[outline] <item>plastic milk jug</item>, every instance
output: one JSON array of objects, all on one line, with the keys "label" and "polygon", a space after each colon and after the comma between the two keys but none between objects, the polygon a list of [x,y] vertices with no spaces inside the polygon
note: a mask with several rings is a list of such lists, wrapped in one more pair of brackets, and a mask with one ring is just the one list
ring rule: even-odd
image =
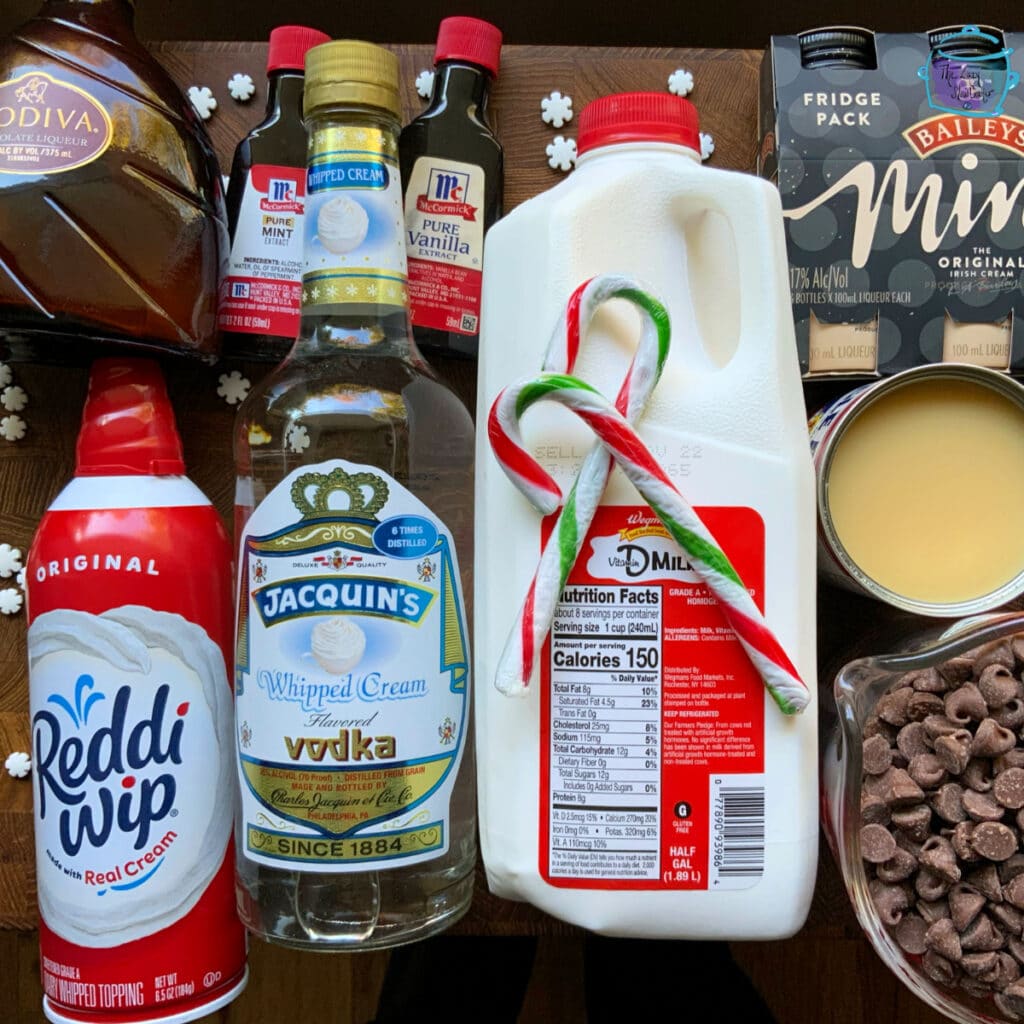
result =
[{"label": "plastic milk jug", "polygon": [[[479,430],[476,493],[475,637],[478,679],[476,714],[482,850],[490,889],[500,897],[524,900],[568,922],[610,935],[667,938],[766,939],[791,935],[805,921],[814,883],[818,841],[815,682],[815,533],[813,480],[787,284],[781,208],[776,190],[756,177],[701,166],[695,108],[668,94],[627,94],[599,99],[580,112],[577,169],[562,183],[516,208],[487,235],[477,420],[483,427],[502,388],[540,373],[554,328],[580,337],[571,372],[613,403],[636,353],[642,326],[637,303],[614,297],[588,313],[567,300],[589,278],[613,274],[642,283],[625,293],[660,299],[671,318],[670,346],[660,379],[634,423],[653,458],[714,537],[812,696],[803,714],[782,714],[723,616],[722,604],[617,464],[556,602],[553,624],[518,695],[496,688],[503,649],[557,515],[541,516],[502,472],[485,429]],[[541,401],[522,415],[522,450],[567,493],[596,439],[593,428],[567,408]]]}]

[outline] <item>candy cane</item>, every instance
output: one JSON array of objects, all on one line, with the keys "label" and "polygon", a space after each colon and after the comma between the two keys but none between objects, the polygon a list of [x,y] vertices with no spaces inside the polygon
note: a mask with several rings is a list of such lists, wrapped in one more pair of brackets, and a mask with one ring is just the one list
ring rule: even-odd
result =
[{"label": "candy cane", "polygon": [[[497,668],[496,686],[506,694],[524,693],[558,605],[559,597],[579,553],[615,463],[603,445],[598,444],[587,454],[543,552]],[[616,399],[616,408],[632,423],[639,417],[661,374],[669,349],[669,317],[663,305],[626,277],[606,275],[587,281],[573,292],[553,335],[544,360],[544,370],[570,372],[579,354],[580,339],[598,307],[610,298],[622,298],[634,304],[641,314],[641,334],[637,349]],[[506,442],[498,459],[513,482],[544,515],[556,510],[563,500],[560,487],[521,446],[511,448]],[[489,420],[489,434],[493,445],[508,439],[518,390],[515,386],[505,391],[506,401],[494,403]]]},{"label": "candy cane", "polygon": [[[519,427],[519,419],[530,406],[541,400],[555,400],[571,409],[592,427],[610,456],[619,465],[688,556],[691,565],[718,598],[724,614],[779,707],[788,715],[804,710],[810,698],[807,689],[768,626],[724,552],[663,471],[622,414],[622,407],[630,408],[630,373],[614,407],[587,383],[566,374],[550,373],[505,389],[494,402],[489,420],[489,435],[496,457],[511,480],[543,514],[555,510],[562,497],[556,482],[526,453]],[[495,683],[503,693],[522,692],[532,674],[534,660],[547,632],[566,577],[576,557],[607,480],[607,472],[596,458],[590,466],[592,452],[585,461],[533,580],[523,608],[499,662]],[[667,346],[667,334],[647,389],[648,395],[657,381]],[[640,309],[662,308],[633,285],[630,290],[652,304]],[[601,293],[602,278],[583,286],[594,288],[593,296]],[[561,341],[556,334],[548,353]],[[616,279],[621,290],[626,279]]]}]

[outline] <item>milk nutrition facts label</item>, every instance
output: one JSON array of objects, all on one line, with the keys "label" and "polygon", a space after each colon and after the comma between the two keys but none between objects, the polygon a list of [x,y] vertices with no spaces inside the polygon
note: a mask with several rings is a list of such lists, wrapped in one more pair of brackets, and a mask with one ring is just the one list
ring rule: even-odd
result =
[{"label": "milk nutrition facts label", "polygon": [[[538,822],[541,872],[548,883],[568,888],[705,889],[716,891],[753,886],[762,877],[765,851],[764,688],[716,600],[680,548],[648,507],[600,507],[561,595],[541,664],[540,814]],[[757,602],[763,590],[764,543],[761,517],[747,507],[700,508],[699,512],[710,530],[733,541],[729,555]]]},{"label": "milk nutrition facts label", "polygon": [[657,880],[660,876],[659,790],[660,786],[661,708],[659,668],[662,636],[661,587],[624,586],[567,586],[551,632],[550,830],[550,874],[579,877]]}]

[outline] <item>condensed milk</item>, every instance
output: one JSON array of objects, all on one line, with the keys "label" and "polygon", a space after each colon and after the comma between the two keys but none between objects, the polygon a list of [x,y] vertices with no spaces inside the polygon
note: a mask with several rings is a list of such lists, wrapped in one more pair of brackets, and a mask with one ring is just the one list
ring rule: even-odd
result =
[{"label": "condensed milk", "polygon": [[867,592],[898,607],[922,614],[955,615],[995,608],[1024,591],[1024,535],[1019,511],[1024,505],[1024,388],[1004,375],[973,366],[949,365],[916,368],[843,396],[811,420],[811,438],[818,478],[819,560],[823,575],[839,584]]}]

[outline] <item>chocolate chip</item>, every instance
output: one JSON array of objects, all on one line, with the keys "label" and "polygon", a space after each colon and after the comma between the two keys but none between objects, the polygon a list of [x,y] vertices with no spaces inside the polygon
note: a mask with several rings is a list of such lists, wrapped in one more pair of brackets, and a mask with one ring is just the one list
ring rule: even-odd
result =
[{"label": "chocolate chip", "polygon": [[882,864],[891,859],[897,851],[897,845],[893,836],[884,826],[877,824],[864,825],[860,832],[861,854],[864,860],[874,864]]},{"label": "chocolate chip", "polygon": [[1007,941],[1007,949],[1019,963],[1024,964],[1024,941],[1015,937],[1010,937]]},{"label": "chocolate chip", "polygon": [[922,968],[927,977],[938,984],[948,988],[954,985],[960,974],[955,965],[933,949],[929,949],[922,958]]},{"label": "chocolate chip", "polygon": [[1004,992],[996,992],[993,997],[994,1004],[1001,1014],[1008,1020],[1014,1022],[1018,1022],[1024,1020],[1024,1000],[1019,1000],[1006,996]]},{"label": "chocolate chip", "polygon": [[946,694],[943,702],[947,718],[958,725],[966,725],[973,721],[979,722],[988,715],[988,707],[977,685],[973,683],[968,683]]},{"label": "chocolate chip", "polygon": [[[910,838],[917,842],[922,843],[929,837],[932,813],[930,808],[925,805],[919,805],[914,807],[896,810],[891,813],[891,822],[894,828],[898,828]],[[886,824],[880,820],[879,824]]]},{"label": "chocolate chip", "polygon": [[971,758],[973,737],[967,729],[958,729],[954,732],[937,737],[934,742],[934,753],[947,771],[954,775],[958,775],[965,769]]},{"label": "chocolate chip", "polygon": [[972,953],[963,955],[960,961],[960,966],[967,975],[989,983],[993,982],[999,971],[999,960],[996,952],[983,952],[981,953]]},{"label": "chocolate chip", "polygon": [[1013,878],[1003,886],[1003,891],[1004,899],[1018,909],[1024,909],[1024,873]]},{"label": "chocolate chip", "polygon": [[898,749],[908,761],[918,754],[929,752],[931,748],[931,742],[926,732],[923,722],[911,722],[899,730],[896,740]]},{"label": "chocolate chip", "polygon": [[994,719],[989,717],[984,719],[978,726],[971,747],[971,752],[974,756],[995,757],[1005,753],[1014,748],[1017,742],[1017,737],[1013,732],[999,725]]},{"label": "chocolate chip", "polygon": [[961,728],[960,724],[953,722],[944,715],[934,715],[926,718],[923,722],[925,733],[933,742],[941,736],[951,734],[956,732]]},{"label": "chocolate chip", "polygon": [[1003,863],[998,866],[998,872],[1001,883],[1005,884],[1024,872],[1024,854],[1019,853],[1015,853]]},{"label": "chocolate chip", "polygon": [[973,661],[967,657],[961,656],[949,660],[938,666],[937,671],[939,675],[951,685],[958,685],[972,678],[973,672]]},{"label": "chocolate chip", "polygon": [[904,769],[896,768],[891,768],[881,775],[876,777],[882,785],[880,794],[891,808],[910,806],[921,803],[924,799],[924,793],[920,786],[914,781]]},{"label": "chocolate chip", "polygon": [[863,732],[864,739],[868,739],[876,735],[882,735],[890,744],[894,743],[899,730],[895,727],[890,725],[877,717],[872,716],[865,724]]},{"label": "chocolate chip", "polygon": [[917,858],[911,853],[901,848],[897,848],[891,859],[876,866],[875,873],[877,878],[883,882],[890,883],[898,883],[907,880],[917,870],[918,864]]},{"label": "chocolate chip", "polygon": [[987,899],[993,902],[998,902],[1002,900],[1002,884],[995,865],[987,864],[977,869],[972,871],[967,875],[966,882],[983,894]]},{"label": "chocolate chip", "polygon": [[993,711],[992,716],[1001,726],[1016,731],[1024,724],[1024,700],[1016,696],[1002,707]]},{"label": "chocolate chip", "polygon": [[914,889],[922,899],[928,901],[942,898],[947,895],[951,886],[951,881],[926,867],[920,867],[914,879]]},{"label": "chocolate chip", "polygon": [[957,857],[962,861],[968,864],[980,861],[980,857],[974,850],[971,844],[971,838],[975,825],[973,821],[965,821],[957,824],[950,834],[950,840]]},{"label": "chocolate chip", "polygon": [[926,946],[951,962],[957,962],[961,959],[962,951],[960,936],[952,920],[947,918],[943,918],[928,927],[925,937]]},{"label": "chocolate chip", "polygon": [[1024,768],[1024,748],[1018,747],[999,756],[993,762],[993,769],[996,774],[1001,773],[1011,768]]},{"label": "chocolate chip", "polygon": [[966,790],[963,796],[963,805],[965,810],[972,819],[977,822],[986,821],[1001,821],[1006,809],[1000,805],[991,796],[971,790]]},{"label": "chocolate chip", "polygon": [[888,804],[879,796],[863,790],[861,797],[861,815],[863,824],[878,824],[885,825],[889,823],[891,816]]},{"label": "chocolate chip", "polygon": [[984,896],[966,884],[960,883],[952,888],[948,897],[951,919],[958,932],[962,932],[970,925],[985,906],[987,901]]},{"label": "chocolate chip", "polygon": [[1024,768],[1010,768],[996,776],[993,787],[993,794],[996,800],[1002,807],[1018,810],[1024,807]]},{"label": "chocolate chip", "polygon": [[916,691],[920,692],[941,693],[948,689],[949,683],[942,676],[936,668],[926,668],[912,671],[904,674],[898,681],[897,687],[910,686]]},{"label": "chocolate chip", "polygon": [[907,771],[912,780],[924,789],[935,789],[947,779],[947,772],[938,756],[932,753],[924,753],[915,756],[910,761]]},{"label": "chocolate chip", "polygon": [[1000,973],[995,983],[997,988],[1004,989],[1022,976],[1020,966],[1014,958],[1008,952],[1002,951],[996,954],[1000,962]]},{"label": "chocolate chip", "polygon": [[864,771],[872,775],[879,775],[886,771],[892,764],[892,748],[883,736],[874,736],[864,742],[862,746],[862,759]]},{"label": "chocolate chip", "polygon": [[1003,707],[1013,698],[1019,696],[1019,684],[1007,667],[1000,664],[994,664],[985,668],[979,677],[978,688],[990,710]]},{"label": "chocolate chip", "polygon": [[993,784],[991,769],[991,760],[983,758],[973,758],[968,764],[961,775],[961,782],[967,787],[975,792],[984,793],[991,791]]},{"label": "chocolate chip", "polygon": [[975,827],[971,837],[971,844],[976,853],[993,861],[1000,862],[1007,860],[1017,849],[1017,835],[1005,825],[993,822],[983,822]]},{"label": "chocolate chip", "polygon": [[900,727],[906,725],[908,721],[907,708],[914,691],[911,687],[902,687],[896,690],[883,694],[879,699],[875,707],[875,713],[879,718],[893,726]]},{"label": "chocolate chip", "polygon": [[980,914],[960,936],[961,947],[965,951],[992,951],[1000,949],[1005,945],[1005,940],[993,923],[985,914]]},{"label": "chocolate chip", "polygon": [[953,824],[967,820],[968,816],[963,806],[963,799],[964,791],[963,787],[955,783],[947,783],[941,787],[930,802],[931,807],[940,818],[949,823]]},{"label": "chocolate chip", "polygon": [[930,715],[946,713],[943,698],[934,693],[922,692],[914,692],[907,704],[906,714],[909,722],[922,721]]},{"label": "chocolate chip", "polygon": [[910,912],[905,914],[895,929],[895,937],[898,944],[904,951],[912,955],[923,955],[928,948],[925,937],[929,927],[928,922],[917,914]]},{"label": "chocolate chip", "polygon": [[941,836],[932,836],[923,845],[918,859],[920,864],[949,883],[957,883],[961,877],[961,872],[957,864],[957,858],[954,850],[949,840]]},{"label": "chocolate chip", "polygon": [[1024,929],[1024,916],[1008,903],[1004,902],[999,904],[992,903],[988,907],[988,913],[1005,931],[1019,937]]},{"label": "chocolate chip", "polygon": [[943,918],[947,918],[951,916],[949,905],[947,900],[943,899],[932,901],[918,900],[915,905],[918,914],[930,925]]},{"label": "chocolate chip", "polygon": [[977,680],[988,666],[998,664],[1012,670],[1015,666],[1016,659],[1009,639],[1000,639],[982,647],[974,653],[973,666],[972,671],[974,676]]},{"label": "chocolate chip", "polygon": [[906,890],[903,886],[882,883],[873,879],[869,884],[869,892],[882,921],[893,926],[897,924],[902,916],[902,912],[910,906],[910,900]]}]

